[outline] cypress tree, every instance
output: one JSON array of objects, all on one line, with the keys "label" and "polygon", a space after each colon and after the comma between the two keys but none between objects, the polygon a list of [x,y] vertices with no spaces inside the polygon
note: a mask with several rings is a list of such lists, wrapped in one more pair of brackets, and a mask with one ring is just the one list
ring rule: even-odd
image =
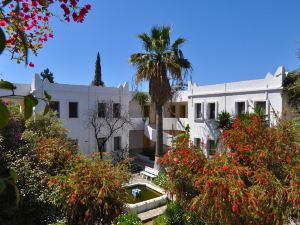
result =
[{"label": "cypress tree", "polygon": [[96,62],[95,65],[95,74],[93,82],[92,80],[92,85],[97,86],[104,86],[104,82],[102,80],[101,66],[100,55],[98,51]]}]

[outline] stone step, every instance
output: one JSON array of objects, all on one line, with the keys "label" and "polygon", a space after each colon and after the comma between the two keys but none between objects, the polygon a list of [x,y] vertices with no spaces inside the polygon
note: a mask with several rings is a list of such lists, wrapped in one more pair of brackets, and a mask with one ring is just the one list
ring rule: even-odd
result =
[{"label": "stone step", "polygon": [[154,209],[138,214],[138,216],[142,221],[143,222],[150,220],[164,213],[167,207],[166,205],[155,209]]}]

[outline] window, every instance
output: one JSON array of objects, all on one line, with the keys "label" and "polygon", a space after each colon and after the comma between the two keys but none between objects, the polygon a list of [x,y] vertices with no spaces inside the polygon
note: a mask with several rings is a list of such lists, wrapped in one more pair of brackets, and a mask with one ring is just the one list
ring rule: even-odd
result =
[{"label": "window", "polygon": [[121,148],[121,137],[119,136],[115,137],[114,138],[114,148],[115,152],[116,150],[120,150]]},{"label": "window", "polygon": [[195,118],[200,119],[202,116],[202,104],[200,103],[196,103],[195,106]]},{"label": "window", "polygon": [[215,119],[216,117],[216,103],[208,103],[208,119]]},{"label": "window", "polygon": [[266,113],[266,101],[259,101],[255,102],[255,112],[256,112],[260,114],[265,115]]},{"label": "window", "polygon": [[49,106],[52,111],[57,113],[57,116],[60,117],[60,105],[59,101],[50,101]]},{"label": "window", "polygon": [[217,144],[215,140],[208,140],[207,145],[207,149],[208,155],[213,155],[217,152],[216,151]]},{"label": "window", "polygon": [[176,106],[175,105],[171,105],[170,108],[170,116],[171,118],[175,118],[176,114]]},{"label": "window", "polygon": [[69,118],[78,118],[78,102],[69,102]]},{"label": "window", "polygon": [[119,118],[120,117],[120,113],[121,107],[120,103],[114,103],[113,106],[113,117],[115,118]]},{"label": "window", "polygon": [[201,146],[201,139],[199,138],[194,138],[194,144],[196,148],[200,148]]},{"label": "window", "polygon": [[240,114],[244,114],[246,112],[245,107],[245,102],[236,102],[236,114],[239,115]]},{"label": "window", "polygon": [[149,117],[150,111],[150,107],[151,106],[147,105],[145,107],[144,105],[144,110],[143,114],[144,112],[144,116],[145,118]]},{"label": "window", "polygon": [[180,109],[179,114],[180,114],[179,117],[182,118],[186,118],[186,106],[184,105],[180,105],[179,111]]},{"label": "window", "polygon": [[106,142],[106,138],[100,138],[98,139],[100,146],[101,144],[101,148],[97,150],[100,152],[105,152],[106,151],[105,148],[105,144],[102,144]]},{"label": "window", "polygon": [[104,103],[98,103],[98,117],[100,118],[104,118],[106,115],[106,104]]}]

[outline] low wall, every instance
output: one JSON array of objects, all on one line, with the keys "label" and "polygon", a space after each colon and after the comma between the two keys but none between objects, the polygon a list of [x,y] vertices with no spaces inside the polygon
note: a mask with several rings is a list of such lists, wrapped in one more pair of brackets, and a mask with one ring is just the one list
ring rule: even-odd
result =
[{"label": "low wall", "polygon": [[167,204],[167,199],[168,199],[167,195],[164,190],[160,188],[155,186],[148,183],[139,182],[135,182],[137,183],[133,183],[126,186],[129,187],[130,187],[138,185],[144,185],[151,189],[152,189],[162,194],[162,196],[148,200],[139,203],[133,204],[126,204],[126,207],[127,211],[133,212],[138,214],[143,212],[157,208],[166,204]]}]

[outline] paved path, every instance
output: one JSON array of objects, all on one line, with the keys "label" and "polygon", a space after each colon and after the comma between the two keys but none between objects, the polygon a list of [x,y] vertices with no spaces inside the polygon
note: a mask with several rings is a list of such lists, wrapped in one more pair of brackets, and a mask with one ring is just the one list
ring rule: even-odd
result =
[{"label": "paved path", "polygon": [[143,221],[147,221],[156,217],[164,213],[167,207],[166,205],[152,210],[151,210],[138,214],[138,217]]}]

